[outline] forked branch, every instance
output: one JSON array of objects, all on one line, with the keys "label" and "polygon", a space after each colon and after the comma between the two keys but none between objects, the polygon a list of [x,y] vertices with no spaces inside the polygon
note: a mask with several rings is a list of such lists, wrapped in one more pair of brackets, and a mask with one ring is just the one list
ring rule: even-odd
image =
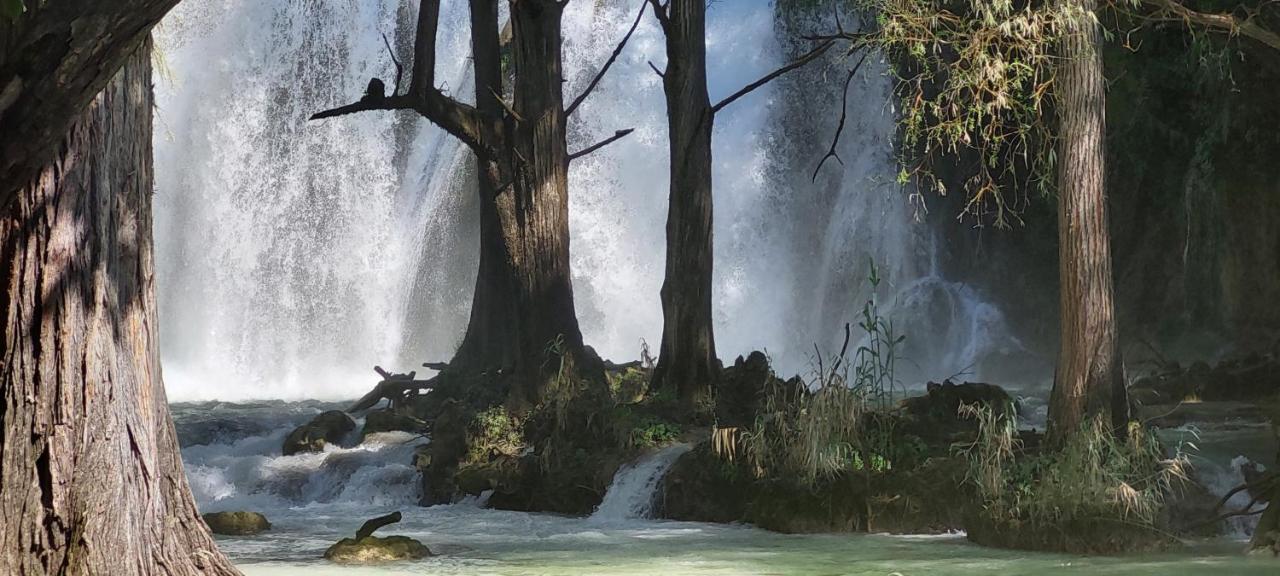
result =
[{"label": "forked branch", "polygon": [[858,62],[849,72],[843,87],[842,101],[842,109],[836,131],[828,151],[819,162],[814,171],[812,177],[812,181],[816,182],[817,176],[822,167],[828,159],[834,158],[839,164],[843,165],[843,161],[840,158],[837,152],[837,147],[841,137],[847,121],[847,99],[851,83],[862,65],[866,59],[867,53],[863,52]]},{"label": "forked branch", "polygon": [[766,75],[739,90],[713,106],[712,112],[716,113],[742,97],[763,86],[775,79],[789,72],[799,68],[811,62],[822,54],[834,44],[834,39],[822,40],[819,45],[797,59]]},{"label": "forked branch", "polygon": [[1196,11],[1187,7],[1177,0],[1142,0],[1142,2],[1172,16],[1189,23],[1224,31],[1232,35],[1239,35],[1251,38],[1275,49],[1280,50],[1280,34],[1266,28],[1257,23],[1253,14],[1241,17],[1233,13],[1208,13]]}]

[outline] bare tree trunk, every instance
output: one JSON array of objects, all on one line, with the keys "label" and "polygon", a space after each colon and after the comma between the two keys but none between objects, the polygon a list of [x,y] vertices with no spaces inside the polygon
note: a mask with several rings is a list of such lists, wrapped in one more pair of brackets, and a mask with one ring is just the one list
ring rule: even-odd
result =
[{"label": "bare tree trunk", "polygon": [[217,548],[199,516],[187,484],[161,378],[157,344],[152,241],[152,102],[149,41],[144,44],[70,127],[53,161],[17,194],[0,224],[4,289],[4,350],[2,376],[0,495],[0,574],[237,574]]},{"label": "bare tree trunk", "polygon": [[58,142],[68,130],[70,124],[121,67],[126,57],[140,46],[153,27],[179,0],[69,0],[47,1],[25,0],[26,12],[12,21],[0,16],[0,210],[5,209],[22,187],[52,160]]},{"label": "bare tree trunk", "polygon": [[[480,215],[479,222],[480,258],[469,323],[462,343],[450,365],[467,370],[513,367],[519,350],[514,329],[516,314],[511,272],[496,198],[504,183],[500,160],[489,154],[476,154]],[[498,27],[497,0],[471,0],[472,51],[475,76],[475,99],[479,113],[500,118],[504,112],[499,97],[504,93]]]},{"label": "bare tree trunk", "polygon": [[[1059,199],[1059,246],[1061,289],[1061,342],[1049,414],[1050,442],[1059,443],[1089,418],[1099,415],[1122,432],[1127,418],[1123,371],[1117,340],[1105,184],[1105,88],[1101,50],[1102,33],[1097,23],[1082,18],[1078,29],[1064,39],[1061,48],[1063,59],[1056,81],[1060,134],[1058,189]],[[1079,2],[1082,10],[1091,13],[1096,7],[1096,0],[1069,0]]]},{"label": "bare tree trunk", "polygon": [[706,3],[702,0],[673,0],[661,21],[666,35],[668,62],[663,78],[668,113],[670,154],[670,193],[666,235],[666,268],[661,294],[664,321],[661,348],[651,388],[673,387],[688,409],[708,397],[718,371],[712,322],[713,241],[712,138],[714,115],[707,91],[705,33]]}]

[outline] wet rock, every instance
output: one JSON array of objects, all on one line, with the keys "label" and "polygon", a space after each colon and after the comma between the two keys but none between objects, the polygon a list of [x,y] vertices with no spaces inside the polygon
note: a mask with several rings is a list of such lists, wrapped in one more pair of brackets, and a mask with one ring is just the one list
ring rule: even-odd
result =
[{"label": "wet rock", "polygon": [[336,410],[330,410],[322,413],[307,423],[293,430],[286,438],[282,447],[282,454],[287,456],[302,453],[323,451],[326,444],[337,444],[347,434],[355,428],[355,422],[344,412]]},{"label": "wet rock", "polygon": [[381,527],[400,522],[403,516],[397,511],[367,521],[358,529],[354,538],[344,538],[326,550],[324,557],[333,562],[345,564],[375,564],[405,560],[425,558],[432,555],[429,549],[419,541],[403,536],[376,537],[372,534]]},{"label": "wet rock", "polygon": [[1276,398],[1280,393],[1280,360],[1270,356],[1255,355],[1225,360],[1212,367],[1203,362],[1198,362],[1186,369],[1171,363],[1160,372],[1138,379],[1130,389],[1130,396],[1136,404],[1145,405],[1203,401],[1230,401],[1259,402]]},{"label": "wet rock", "polygon": [[371,411],[365,415],[365,422],[362,432],[362,439],[372,434],[387,432],[407,432],[416,434],[424,432],[426,428],[426,423],[412,415],[389,409]]},{"label": "wet rock", "polygon": [[397,535],[386,537],[368,536],[360,539],[346,538],[329,547],[324,554],[324,559],[343,564],[373,564],[425,558],[433,555],[427,546],[412,538]]},{"label": "wet rock", "polygon": [[271,525],[265,516],[260,513],[248,511],[228,511],[224,512],[205,513],[202,517],[213,533],[225,535],[250,535],[257,534],[269,529]]}]

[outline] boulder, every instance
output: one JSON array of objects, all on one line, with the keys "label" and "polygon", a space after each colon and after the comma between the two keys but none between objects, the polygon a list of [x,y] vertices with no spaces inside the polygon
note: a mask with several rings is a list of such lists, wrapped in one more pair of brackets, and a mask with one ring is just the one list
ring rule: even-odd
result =
[{"label": "boulder", "polygon": [[431,556],[430,550],[419,541],[403,536],[376,537],[372,534],[381,527],[399,522],[402,518],[399,511],[368,520],[358,529],[354,538],[344,538],[326,550],[324,557],[333,562],[347,564],[374,564],[404,560],[418,559]]},{"label": "boulder", "polygon": [[362,439],[372,434],[386,432],[399,432],[420,433],[426,430],[426,423],[415,417],[392,409],[372,410],[365,416],[365,422],[362,432]]},{"label": "boulder", "polygon": [[946,439],[957,434],[976,432],[978,423],[972,419],[960,418],[958,411],[961,404],[981,404],[1001,413],[1013,407],[1011,397],[999,386],[982,383],[969,383],[955,384],[949,379],[940,384],[935,382],[927,383],[927,395],[908,398],[902,401],[902,407],[910,420],[909,431],[925,439]]},{"label": "boulder", "polygon": [[336,444],[356,427],[354,420],[344,412],[337,410],[330,410],[322,413],[307,423],[293,430],[286,438],[282,447],[282,454],[287,456],[302,453],[323,451],[326,444]]},{"label": "boulder", "polygon": [[373,564],[425,558],[432,555],[431,551],[419,541],[405,536],[396,536],[385,537],[369,536],[362,538],[345,538],[328,548],[324,555],[324,559],[343,564]]},{"label": "boulder", "polygon": [[225,535],[254,535],[269,529],[271,525],[265,516],[260,513],[248,511],[227,511],[221,512],[206,513],[202,517],[213,533]]}]

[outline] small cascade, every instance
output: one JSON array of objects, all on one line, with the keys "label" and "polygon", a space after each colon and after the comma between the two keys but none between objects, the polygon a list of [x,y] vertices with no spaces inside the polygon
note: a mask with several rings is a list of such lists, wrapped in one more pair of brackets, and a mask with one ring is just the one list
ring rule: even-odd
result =
[{"label": "small cascade", "polygon": [[692,446],[688,444],[675,444],[648,455],[631,464],[622,467],[616,474],[602,502],[590,519],[607,522],[639,518],[651,518],[659,484],[668,471],[681,456],[690,450]]},{"label": "small cascade", "polygon": [[[194,497],[203,510],[239,509],[272,510],[317,504],[372,506],[400,506],[413,504],[419,497],[419,474],[412,464],[414,451],[423,441],[420,437],[400,431],[373,435],[357,445],[332,446],[321,452],[282,456],[280,450],[285,437],[293,428],[314,416],[318,408],[308,403],[280,403],[276,405],[243,406],[225,405],[215,410],[204,404],[175,406],[175,424],[180,438],[188,439],[182,444],[182,457]],[[249,421],[259,421],[261,426],[250,429],[243,424]]]}]

